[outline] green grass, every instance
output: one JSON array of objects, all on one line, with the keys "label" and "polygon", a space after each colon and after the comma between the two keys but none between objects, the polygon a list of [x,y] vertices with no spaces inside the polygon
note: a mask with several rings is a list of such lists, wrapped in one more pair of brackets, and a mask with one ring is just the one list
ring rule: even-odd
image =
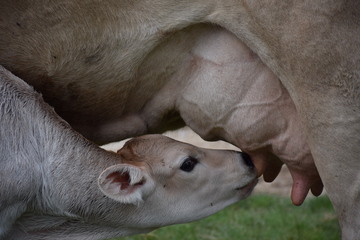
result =
[{"label": "green grass", "polygon": [[214,215],[203,220],[187,224],[177,225],[162,228],[147,234],[121,238],[117,240],[336,240],[340,239],[340,230],[331,204],[327,197],[314,198],[306,200],[302,206],[298,207],[293,206],[288,198],[266,195],[254,195],[245,200],[239,202]]}]

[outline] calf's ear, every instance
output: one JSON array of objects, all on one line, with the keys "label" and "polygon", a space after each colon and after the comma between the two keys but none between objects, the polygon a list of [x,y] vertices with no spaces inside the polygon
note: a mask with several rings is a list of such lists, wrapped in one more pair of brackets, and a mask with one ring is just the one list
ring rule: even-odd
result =
[{"label": "calf's ear", "polygon": [[110,198],[122,203],[133,204],[140,204],[148,195],[152,193],[155,188],[155,185],[150,175],[143,169],[139,167],[129,164],[118,164],[110,167],[104,170],[100,175],[98,179],[98,185],[100,189],[104,194]]}]

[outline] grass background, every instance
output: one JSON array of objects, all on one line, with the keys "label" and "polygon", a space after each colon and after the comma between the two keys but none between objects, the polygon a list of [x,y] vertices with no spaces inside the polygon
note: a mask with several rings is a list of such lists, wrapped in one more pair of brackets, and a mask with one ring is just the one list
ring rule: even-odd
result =
[{"label": "grass background", "polygon": [[325,196],[307,199],[303,205],[299,207],[293,206],[289,198],[272,195],[261,195],[257,194],[250,197],[235,204],[216,214],[197,222],[166,227],[159,229],[147,234],[121,238],[116,240],[336,240],[340,239],[340,231],[335,214],[329,199]]}]

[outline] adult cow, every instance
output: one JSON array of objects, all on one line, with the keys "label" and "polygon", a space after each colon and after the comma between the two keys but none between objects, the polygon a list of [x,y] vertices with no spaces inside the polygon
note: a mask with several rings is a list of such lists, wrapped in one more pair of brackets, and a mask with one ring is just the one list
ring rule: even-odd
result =
[{"label": "adult cow", "polygon": [[[321,177],[338,214],[344,239],[357,239],[360,226],[359,176],[360,114],[359,80],[360,50],[360,3],[356,1],[333,1],[327,0],[305,1],[238,1],[232,0],[158,1],[53,1],[49,2],[20,0],[14,1],[3,1],[0,11],[1,16],[0,63],[38,88],[51,103],[58,107],[58,112],[75,126],[81,124],[84,118],[93,119],[86,124],[97,126],[106,118],[116,115],[103,106],[111,104],[121,113],[135,105],[121,106],[134,96],[131,89],[137,89],[136,78],[140,67],[165,39],[174,33],[194,24],[206,22],[218,25],[233,33],[257,54],[262,60],[280,79],[292,98],[305,129],[310,148]],[[300,204],[308,188],[318,189],[318,179],[293,173],[295,185],[294,202]],[[269,158],[270,165],[265,172],[274,175],[273,158]],[[150,79],[166,80],[168,75],[162,74]],[[264,161],[257,160],[257,168],[261,170]],[[112,92],[105,91],[104,85],[111,86]],[[142,89],[153,86],[150,80]],[[99,113],[104,114],[99,120]],[[73,108],[69,103],[74,102]]]}]

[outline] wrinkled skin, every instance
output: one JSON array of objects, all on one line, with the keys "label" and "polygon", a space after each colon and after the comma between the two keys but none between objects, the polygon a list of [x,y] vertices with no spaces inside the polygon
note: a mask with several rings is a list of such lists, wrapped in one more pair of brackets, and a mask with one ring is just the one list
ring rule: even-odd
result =
[{"label": "wrinkled skin", "polygon": [[[308,1],[242,1],[228,0],[166,1],[158,0],[149,2],[105,1],[58,1],[48,2],[19,0],[15,1],[3,1],[0,11],[2,17],[0,23],[0,63],[36,87],[64,118],[82,133],[90,138],[105,141],[148,132],[158,132],[185,124],[178,121],[178,110],[186,123],[191,126],[200,123],[192,122],[181,111],[179,102],[165,101],[176,97],[174,92],[166,92],[164,85],[177,72],[179,62],[173,61],[174,65],[169,64],[179,50],[169,49],[162,53],[158,51],[171,36],[189,26],[203,22],[215,23],[231,32],[253,50],[281,81],[293,101],[303,127],[300,132],[305,136],[325,187],[339,217],[344,239],[357,239],[360,226],[359,175],[360,164],[358,160],[360,140],[360,85],[359,81],[360,43],[359,2],[355,0],[343,1],[322,0]],[[289,161],[280,158],[288,165],[294,178],[293,202],[299,205],[310,187],[317,195],[321,186],[319,178],[304,173],[313,172],[313,165],[298,161],[296,167]],[[266,152],[278,152],[273,146],[282,142],[274,141],[266,151],[251,152],[256,160],[258,171],[263,172],[266,178],[271,179],[275,176],[280,165],[278,159]],[[196,131],[206,138],[228,138],[222,129],[217,127],[210,132]],[[181,81],[172,83],[174,89],[184,89],[187,82],[180,74]],[[116,127],[129,122],[133,123],[120,133],[115,131]],[[158,106],[146,113],[147,105]],[[153,72],[151,67],[162,68],[159,72]],[[157,58],[163,59],[160,63],[149,61]],[[190,43],[183,50],[187,52],[192,48]],[[196,114],[207,114],[209,110],[205,109]],[[214,109],[221,110],[218,105],[213,105]],[[253,139],[252,145],[260,144]],[[190,72],[183,72],[187,78]],[[277,122],[274,128],[278,132]],[[229,111],[234,115],[237,111]],[[205,98],[212,94],[206,93]]]},{"label": "wrinkled skin", "polygon": [[188,61],[184,61],[179,72],[183,78],[186,72],[187,84],[181,92],[181,96],[175,101],[185,123],[207,140],[222,139],[237,146],[251,155],[257,167],[259,175],[264,174],[265,181],[271,181],[278,175],[281,166],[284,161],[291,172],[294,182],[291,197],[294,204],[301,205],[310,187],[312,187],[313,195],[319,195],[322,190],[322,184],[314,164],[310,150],[307,144],[303,126],[300,121],[294,105],[288,93],[274,74],[262,63],[258,57],[235,37],[224,30],[213,28],[205,28],[200,34],[198,29],[187,33],[192,39],[193,44]]}]

